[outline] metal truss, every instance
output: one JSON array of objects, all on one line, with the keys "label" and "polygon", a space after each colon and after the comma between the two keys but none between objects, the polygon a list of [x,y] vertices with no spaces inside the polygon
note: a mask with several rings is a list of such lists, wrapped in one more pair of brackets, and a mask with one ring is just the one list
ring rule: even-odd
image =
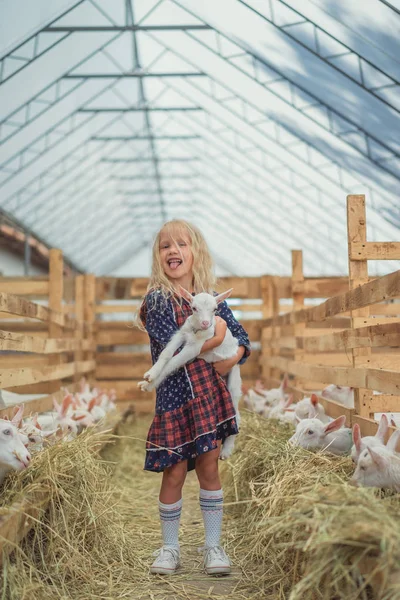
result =
[{"label": "metal truss", "polygon": [[[282,0],[270,0],[264,3],[264,12],[259,12],[244,0],[237,0],[243,5],[274,25],[278,29],[317,56],[325,63],[343,74],[366,91],[400,113],[400,107],[393,104],[381,93],[391,88],[394,97],[400,98],[400,82],[389,75],[324,29]],[[284,8],[285,14],[285,24],[279,23],[279,14]],[[334,52],[328,50],[328,39],[336,47]],[[383,81],[382,85],[375,85],[370,82],[377,79]],[[312,35],[302,35],[306,28],[308,33],[311,26]],[[288,11],[292,14],[290,18]]]},{"label": "metal truss", "polygon": [[207,25],[196,24],[168,25],[146,25],[130,24],[128,25],[108,25],[90,26],[86,25],[82,26],[50,26],[43,29],[43,32],[57,33],[64,32],[70,33],[79,32],[118,32],[123,33],[127,32],[154,31],[191,31],[208,30],[213,29]]},{"label": "metal truss", "polygon": [[[337,108],[334,108],[323,102],[314,94],[294,82],[274,65],[266,60],[251,52],[248,48],[244,49],[238,46],[238,52],[242,51],[244,56],[250,56],[252,60],[248,62],[247,69],[242,63],[240,67],[237,61],[238,55],[227,56],[218,51],[219,56],[245,74],[250,76],[263,87],[318,125],[330,133],[341,139],[367,157],[371,162],[384,169],[395,176],[399,176],[399,169],[389,163],[395,159],[400,158],[400,154],[384,142],[365,130]],[[231,38],[216,31],[217,46],[221,48],[220,38],[224,37],[232,43],[238,43]],[[270,76],[266,82],[263,70],[264,65],[268,68]],[[281,86],[277,85],[279,82],[287,85]],[[289,130],[284,124],[279,124]],[[207,48],[212,49],[207,43]]]},{"label": "metal truss", "polygon": [[[103,158],[101,162],[108,163],[139,163],[154,162],[154,158],[148,157],[144,157],[142,158],[114,158],[116,159],[108,158]],[[191,157],[183,156],[181,157],[168,157],[156,160],[159,162],[176,162],[180,163],[185,162],[193,162],[199,160],[199,157]]]},{"label": "metal truss", "polygon": [[199,137],[195,135],[156,135],[152,136],[146,135],[136,135],[131,136],[94,136],[89,139],[96,141],[122,141],[143,140],[147,140],[152,139],[156,141],[161,140],[168,140],[175,141],[173,140],[191,139],[195,139]]},{"label": "metal truss", "polygon": [[204,73],[198,71],[188,72],[150,72],[136,71],[138,72],[114,73],[101,73],[73,74],[65,75],[63,79],[67,80],[82,79],[127,79],[132,78],[134,79],[145,78],[143,79],[152,78],[187,77],[207,77]]},{"label": "metal truss", "polygon": [[178,107],[154,107],[144,106],[142,107],[116,108],[112,107],[108,107],[92,109],[90,108],[85,109],[83,108],[78,110],[77,112],[82,113],[88,112],[99,113],[109,113],[107,112],[118,113],[143,112],[143,113],[160,112],[197,112],[202,110],[201,108],[196,106],[190,107],[186,106]]},{"label": "metal truss", "polygon": [[[245,146],[255,143],[265,156],[264,167],[276,174],[277,168],[284,169],[288,175],[291,183],[295,189],[308,188],[312,187],[317,190],[319,201],[329,196],[335,204],[337,198],[337,191],[350,193],[354,185],[360,185],[353,175],[349,180],[349,173],[343,168],[311,145],[290,135],[280,124],[276,123],[271,127],[271,119],[265,117],[261,110],[249,104],[247,100],[242,98],[233,104],[229,100],[233,97],[227,89],[227,97],[223,98],[212,88],[205,94],[204,90],[193,82],[184,81],[180,84],[168,82],[167,87],[179,93],[185,98],[190,101],[196,100],[208,114],[212,114],[218,122],[231,130],[234,135],[245,138]],[[275,152],[271,141],[287,153],[287,158]],[[364,182],[369,194],[373,197],[374,189]],[[232,126],[232,115],[237,123],[237,128]],[[248,129],[248,135],[243,134],[245,124]],[[314,179],[310,173],[318,175]],[[272,164],[269,168],[269,156]],[[279,162],[281,167],[276,167]]]},{"label": "metal truss", "polygon": [[[400,156],[384,142],[374,137],[342,115],[339,111],[325,105],[315,97],[291,82],[273,67],[276,74],[276,80],[262,82],[262,62],[248,51],[238,47],[243,56],[252,56],[253,60],[245,70],[242,63],[237,64],[237,55],[227,56],[218,51],[210,42],[208,38],[201,39],[187,33],[188,37],[204,47],[222,61],[229,65],[237,71],[249,77],[259,85],[288,105],[292,107],[305,118],[313,122],[343,142],[350,148],[357,151],[367,157],[370,162],[385,170],[396,178],[400,172],[394,163],[390,165],[390,161]],[[296,145],[297,140],[321,153],[320,149],[297,131],[292,131],[285,122],[270,115],[266,118],[264,110],[264,115],[260,115],[260,120],[276,123],[275,137],[279,144],[279,139],[288,139],[288,145]],[[155,36],[157,43],[164,45],[167,49],[183,59],[187,59],[177,48]],[[227,98],[217,99],[230,105],[234,98],[239,98],[237,91],[227,90]],[[276,86],[277,81],[287,81],[289,88],[282,88],[280,92]],[[215,31],[216,39],[224,38],[235,44],[228,36]],[[341,172],[345,171],[337,161],[333,161],[325,154],[327,159],[335,165]],[[316,116],[310,115],[307,111],[315,106],[319,109]],[[213,78],[211,74],[199,63],[194,65]],[[255,108],[254,103],[249,102],[248,106],[251,111]],[[304,99],[304,94],[308,94],[308,101]],[[218,81],[219,85],[224,86],[224,82]],[[245,91],[240,99],[244,100]],[[242,111],[246,119],[246,110]],[[300,108],[305,101],[307,105]],[[190,85],[195,85],[191,80]],[[347,140],[346,135],[351,142]]]}]

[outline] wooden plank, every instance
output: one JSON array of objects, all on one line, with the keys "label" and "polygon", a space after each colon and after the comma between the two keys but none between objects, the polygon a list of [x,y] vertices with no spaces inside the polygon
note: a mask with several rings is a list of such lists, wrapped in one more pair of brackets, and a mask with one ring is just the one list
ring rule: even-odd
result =
[{"label": "wooden plank", "polygon": [[282,371],[290,373],[294,375],[300,375],[318,382],[325,383],[327,382],[359,388],[365,388],[369,390],[374,390],[391,394],[400,395],[400,372],[391,370],[366,368],[338,367],[318,366],[305,363],[297,363],[288,359],[276,357],[271,360],[274,365]]},{"label": "wooden plank", "polygon": [[377,412],[400,412],[400,396],[384,394],[380,394],[378,395],[373,395],[368,405],[368,409],[371,414]]},{"label": "wooden plank", "polygon": [[105,304],[96,305],[95,310],[95,314],[121,313],[135,313],[140,303],[136,303],[129,305],[103,305]]},{"label": "wooden plank", "polygon": [[[45,354],[58,354],[64,352],[72,352],[78,350],[95,350],[95,345],[88,340],[82,340],[78,338],[74,339],[70,338],[46,339],[42,337],[38,337],[0,330],[0,351],[27,352]],[[26,357],[18,359],[22,362]]]},{"label": "wooden plank", "polygon": [[[93,347],[94,352],[96,349],[96,344],[94,339],[84,339],[85,332],[83,327],[84,317],[84,275],[78,275],[75,279],[75,284],[74,288],[75,296],[75,313],[77,324],[75,332],[75,337],[77,341],[80,340],[86,344]],[[84,357],[83,350],[88,350],[88,348],[84,348],[81,346],[75,349],[74,357],[75,365],[82,361]],[[76,370],[74,377],[75,384],[78,384],[80,376],[79,372]]]},{"label": "wooden plank", "polygon": [[396,302],[397,303],[381,304],[375,304],[370,306],[370,314],[378,316],[396,316],[400,317],[400,303]]},{"label": "wooden plank", "polygon": [[304,294],[305,298],[327,298],[348,292],[349,286],[348,277],[326,277],[324,278],[305,278],[304,283]]},{"label": "wooden plank", "polygon": [[124,401],[125,400],[135,400],[139,402],[152,402],[153,407],[152,412],[154,412],[155,404],[155,391],[149,392],[142,392],[136,387],[139,380],[97,380],[97,384],[99,388],[104,388],[115,389],[118,400]]},{"label": "wooden plank", "polygon": [[[83,302],[84,302],[83,309],[83,313],[87,328],[86,333],[86,338],[91,342],[95,342],[95,315],[96,293],[96,277],[92,274],[85,274],[83,284],[84,291]],[[85,360],[90,361],[95,363],[95,354],[90,351],[85,353]],[[89,383],[94,383],[94,374],[91,373],[87,378]],[[74,377],[77,378],[77,372]]]},{"label": "wooden plank", "polygon": [[35,354],[12,354],[6,355],[0,354],[0,369],[18,368],[25,367],[42,367],[48,365],[48,360],[46,356]]},{"label": "wooden plank", "polygon": [[[63,292],[63,256],[61,250],[53,248],[49,254],[49,308],[51,311],[62,312]],[[63,329],[61,325],[53,322],[49,322],[49,338],[63,338]],[[49,355],[49,364],[56,367],[62,364],[64,360],[60,353]],[[59,390],[61,386],[61,380],[54,380],[49,383],[48,390],[49,393]]]},{"label": "wooden plank", "polygon": [[139,330],[132,327],[133,328],[122,330],[112,330],[98,331],[96,335],[96,341],[98,346],[127,345],[145,345],[149,344],[149,338],[147,333]]},{"label": "wooden plank", "polygon": [[400,322],[399,318],[391,317],[370,317],[367,316],[363,317],[353,317],[353,327],[355,328],[385,324],[395,324]]},{"label": "wooden plank", "polygon": [[400,346],[400,323],[391,324],[387,324],[364,327],[321,336],[317,336],[296,339],[296,344],[308,352],[322,352],[356,348],[361,347],[380,347],[391,346],[395,347]]},{"label": "wooden plank", "polygon": [[[400,270],[388,275],[375,279],[370,282],[353,289],[346,293],[329,299],[317,306],[283,315],[276,318],[276,325],[287,325],[306,322],[307,323],[322,321],[349,310],[355,310],[366,307],[389,298],[393,298],[400,295]],[[267,326],[272,324],[272,319],[265,319],[262,325]],[[356,261],[358,265],[363,264],[359,261]]]},{"label": "wooden plank", "polygon": [[354,241],[350,243],[349,253],[350,259],[354,261],[379,260],[400,260],[400,242],[378,242]]},{"label": "wooden plank", "polygon": [[[36,383],[60,380],[72,376],[75,371],[75,362],[58,365],[49,365],[40,369],[28,368],[23,368],[5,369],[0,372],[0,388],[6,389]],[[87,373],[94,370],[96,366],[95,360],[89,361],[81,361],[77,366],[80,373]]]},{"label": "wooden plank", "polygon": [[[368,280],[368,261],[364,259],[360,261],[353,261],[351,253],[353,243],[366,244],[366,224],[365,195],[349,195],[347,198],[347,221],[348,243],[349,271],[349,282],[350,290],[358,291],[363,288]],[[371,392],[365,388],[354,389],[354,396],[355,410],[358,415],[366,417],[370,416],[368,410],[368,403],[371,397]],[[364,364],[371,353],[370,347],[356,347],[351,349],[352,359],[352,363],[355,368],[359,364]],[[365,305],[351,306],[352,328],[358,327],[356,319],[364,318],[368,318],[369,314],[369,306]],[[372,286],[376,283],[372,281]]]},{"label": "wooden plank", "polygon": [[3,293],[21,296],[26,296],[47,297],[49,293],[49,283],[48,278],[38,277],[39,278],[13,277],[0,277],[0,293]]},{"label": "wooden plank", "polygon": [[20,316],[38,319],[42,321],[63,325],[64,321],[64,314],[61,312],[54,311],[44,306],[32,302],[8,293],[0,292],[0,310],[7,313]]},{"label": "wooden plank", "polygon": [[[291,254],[292,262],[292,284],[293,306],[294,312],[303,309],[304,305],[304,284],[303,261],[303,254],[301,250],[292,250]],[[305,323],[295,323],[293,333],[296,338],[303,335],[305,328]],[[294,350],[294,361],[303,361],[304,355],[304,351],[296,347]],[[301,387],[301,378],[296,377],[294,383],[296,387]]]}]

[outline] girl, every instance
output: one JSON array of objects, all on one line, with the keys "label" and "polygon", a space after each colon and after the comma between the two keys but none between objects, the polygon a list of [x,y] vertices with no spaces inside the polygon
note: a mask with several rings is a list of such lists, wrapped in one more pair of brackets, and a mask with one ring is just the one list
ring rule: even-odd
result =
[{"label": "girl", "polygon": [[[208,574],[230,573],[231,563],[220,543],[223,498],[218,470],[218,461],[221,444],[225,438],[238,432],[233,404],[224,378],[235,363],[242,364],[251,352],[247,335],[224,301],[219,306],[214,336],[204,344],[201,351],[205,352],[219,345],[223,340],[227,325],[239,342],[238,353],[232,358],[212,364],[197,358],[165,379],[157,389],[156,411],[147,439],[145,469],[163,473],[159,502],[163,547],[154,554],[158,556],[151,567],[151,573],[168,574],[175,572],[181,562],[178,535],[182,503],[182,488],[188,471],[195,468],[200,486],[200,503],[205,529],[204,567]],[[153,247],[152,272],[147,293],[140,309],[140,320],[149,334],[153,365],[157,360],[162,350],[191,313],[189,303],[178,294],[179,284],[192,293],[206,292],[213,293],[214,281],[211,256],[201,232],[194,226],[182,220],[174,220],[165,224],[157,235]]]}]

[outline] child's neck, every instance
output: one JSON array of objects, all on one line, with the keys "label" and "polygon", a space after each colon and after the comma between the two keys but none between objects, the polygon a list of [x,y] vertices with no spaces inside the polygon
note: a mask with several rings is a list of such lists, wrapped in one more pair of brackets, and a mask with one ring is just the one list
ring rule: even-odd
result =
[{"label": "child's neck", "polygon": [[188,274],[186,275],[185,275],[179,279],[174,279],[173,284],[173,285],[178,294],[179,292],[179,286],[181,286],[185,289],[191,293],[193,292],[193,276],[192,274]]}]

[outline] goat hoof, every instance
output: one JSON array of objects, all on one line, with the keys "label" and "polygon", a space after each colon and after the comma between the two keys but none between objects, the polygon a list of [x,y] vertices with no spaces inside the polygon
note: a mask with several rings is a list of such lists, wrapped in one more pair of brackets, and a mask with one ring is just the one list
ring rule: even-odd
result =
[{"label": "goat hoof", "polygon": [[137,387],[138,387],[142,390],[140,391],[148,391],[149,383],[149,382],[145,380],[146,381],[142,381],[138,382]]}]

